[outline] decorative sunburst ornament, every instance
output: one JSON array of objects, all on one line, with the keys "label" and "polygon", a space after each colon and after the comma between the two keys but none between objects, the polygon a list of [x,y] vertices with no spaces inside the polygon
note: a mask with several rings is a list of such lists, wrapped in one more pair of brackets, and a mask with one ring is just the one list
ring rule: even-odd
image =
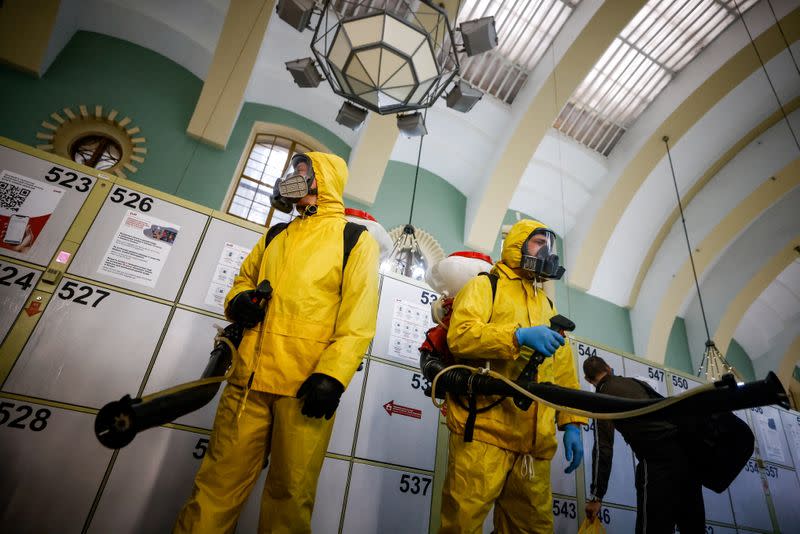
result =
[{"label": "decorative sunburst ornament", "polygon": [[101,105],[95,105],[92,114],[86,105],[80,105],[78,114],[68,107],[50,114],[52,121],[46,120],[40,124],[45,130],[36,133],[37,140],[46,142],[36,145],[39,149],[55,153],[61,156],[96,169],[112,173],[122,178],[127,178],[126,172],[133,173],[138,171],[137,164],[142,164],[147,153],[146,140],[138,126],[133,125],[130,117],[119,118],[119,112],[113,109],[105,116]]}]

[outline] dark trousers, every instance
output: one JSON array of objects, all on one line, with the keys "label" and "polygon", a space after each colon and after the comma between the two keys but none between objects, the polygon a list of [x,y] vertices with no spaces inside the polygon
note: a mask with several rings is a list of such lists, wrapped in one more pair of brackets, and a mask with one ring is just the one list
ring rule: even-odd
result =
[{"label": "dark trousers", "polygon": [[636,471],[637,509],[636,534],[673,534],[676,524],[681,534],[704,534],[705,520],[702,486],[696,475],[696,470],[692,465],[689,458],[678,444],[671,445],[664,443],[656,455],[649,455],[638,464]]}]

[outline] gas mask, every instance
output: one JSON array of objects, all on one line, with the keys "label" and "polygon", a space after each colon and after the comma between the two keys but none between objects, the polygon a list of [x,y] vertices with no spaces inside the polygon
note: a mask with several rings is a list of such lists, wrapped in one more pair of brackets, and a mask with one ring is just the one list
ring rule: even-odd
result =
[{"label": "gas mask", "polygon": [[[559,265],[559,257],[556,253],[556,236],[551,230],[544,228],[538,228],[531,233],[522,245],[522,257],[520,267],[540,279],[561,279],[565,271],[564,267]],[[533,243],[541,245],[535,255],[528,254],[529,247],[529,243]]]},{"label": "gas mask", "polygon": [[[273,194],[271,198],[271,205],[277,210],[286,213],[291,213],[294,204],[304,197],[310,194],[318,194],[318,189],[311,187],[315,177],[311,160],[306,154],[298,154],[292,157],[290,164],[285,174],[280,178],[276,180],[273,189]],[[299,163],[305,163],[305,168],[302,172],[298,170]]]}]

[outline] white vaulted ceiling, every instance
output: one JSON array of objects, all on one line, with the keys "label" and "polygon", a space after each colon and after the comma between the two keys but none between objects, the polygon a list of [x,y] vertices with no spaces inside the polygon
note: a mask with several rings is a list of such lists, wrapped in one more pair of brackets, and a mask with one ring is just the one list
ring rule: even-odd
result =
[{"label": "white vaulted ceiling", "polygon": [[[796,331],[800,312],[800,276],[797,260],[784,264],[756,294],[739,295],[755,275],[777,269],[774,256],[791,244],[800,245],[799,189],[794,186],[800,152],[786,124],[740,19],[735,21],[702,49],[631,123],[607,157],[551,128],[558,109],[542,119],[545,133],[525,147],[524,161],[514,162],[520,170],[501,207],[535,215],[564,237],[568,283],[630,310],[636,354],[661,361],[674,316],[685,316],[691,351],[701,350],[705,336],[692,283],[686,284],[687,251],[662,136],[670,136],[670,147],[692,246],[698,249],[699,275],[713,337],[719,325],[756,359],[775,353],[774,347]],[[568,2],[571,13],[534,64],[523,65],[526,81],[510,105],[487,94],[468,115],[452,111],[440,101],[429,111],[421,165],[452,184],[468,198],[468,206],[479,206],[491,196],[503,154],[514,154],[522,119],[533,106],[571,96],[558,93],[573,75],[578,83],[590,72],[574,73],[572,46],[597,32],[598,16],[608,16],[601,0]],[[209,69],[229,4],[228,0],[190,0],[125,2],[121,0],[64,0],[56,27],[62,43],[77,30],[89,30],[127,40],[162,54],[204,79]],[[310,55],[311,32],[298,32],[273,15],[245,93],[245,100],[287,109],[326,127],[353,147],[361,135],[333,121],[342,101],[324,82],[319,88],[301,90],[294,85],[283,63]],[[796,133],[800,133],[800,73],[795,62],[800,56],[800,0],[759,0],[745,15],[747,26],[759,44],[769,75]],[[418,140],[398,136],[390,157],[395,160],[416,164]],[[478,224],[499,232],[497,218],[467,221],[465,231]],[[770,7],[782,21],[782,31],[793,45],[794,61],[783,43]],[[613,0],[635,15],[645,1]],[[782,189],[759,190],[775,175]],[[477,248],[491,248],[494,238],[470,243]],[[470,209],[470,217],[481,217],[482,210]],[[732,309],[742,309],[737,318],[728,317]],[[623,28],[628,20],[615,20]]]}]

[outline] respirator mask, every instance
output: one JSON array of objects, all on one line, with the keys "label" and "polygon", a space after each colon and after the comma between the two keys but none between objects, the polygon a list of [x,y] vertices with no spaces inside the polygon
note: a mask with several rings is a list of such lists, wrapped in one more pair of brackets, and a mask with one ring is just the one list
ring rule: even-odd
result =
[{"label": "respirator mask", "polygon": [[292,157],[289,167],[282,177],[276,180],[273,189],[273,193],[271,197],[271,205],[277,210],[286,213],[291,213],[294,204],[304,197],[310,194],[318,194],[317,187],[311,187],[315,177],[311,160],[306,154],[298,154]]},{"label": "respirator mask", "polygon": [[[559,263],[559,257],[556,253],[556,245],[557,239],[555,234],[551,230],[544,228],[538,228],[531,233],[522,245],[522,257],[520,267],[526,271],[541,279],[550,279],[557,280],[561,278],[566,270]],[[536,249],[535,255],[529,252]]]}]

